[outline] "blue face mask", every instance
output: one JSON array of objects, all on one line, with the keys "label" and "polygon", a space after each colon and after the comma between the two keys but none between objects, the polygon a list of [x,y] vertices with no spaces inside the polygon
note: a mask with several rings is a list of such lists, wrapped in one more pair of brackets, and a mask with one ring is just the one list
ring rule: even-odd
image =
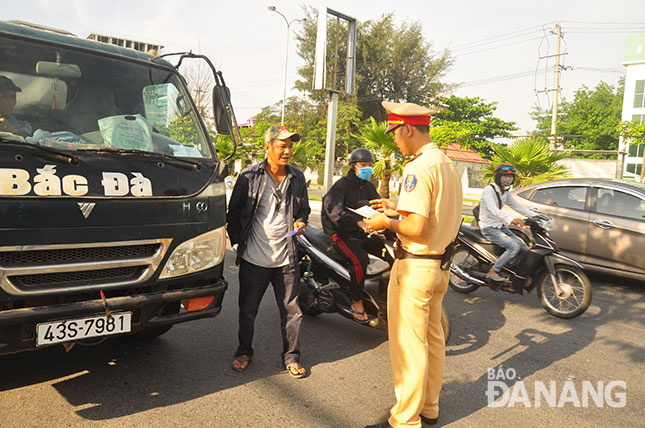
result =
[{"label": "blue face mask", "polygon": [[370,180],[368,179],[372,176],[373,168],[371,167],[365,167],[363,168],[358,168],[358,173],[357,175],[360,179],[365,180]]}]

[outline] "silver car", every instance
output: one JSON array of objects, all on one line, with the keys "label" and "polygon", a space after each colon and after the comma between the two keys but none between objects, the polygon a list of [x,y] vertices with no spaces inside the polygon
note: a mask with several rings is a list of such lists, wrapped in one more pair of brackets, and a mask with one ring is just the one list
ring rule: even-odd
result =
[{"label": "silver car", "polygon": [[554,219],[554,223],[551,235],[563,251],[584,264],[587,269],[625,277],[645,281],[645,185],[615,180],[589,179],[566,179],[545,182],[513,190],[513,194],[520,203]]}]

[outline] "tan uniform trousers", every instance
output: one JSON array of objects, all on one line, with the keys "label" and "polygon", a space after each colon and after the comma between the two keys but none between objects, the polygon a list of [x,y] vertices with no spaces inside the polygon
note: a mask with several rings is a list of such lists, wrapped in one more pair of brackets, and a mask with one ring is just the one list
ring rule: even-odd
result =
[{"label": "tan uniform trousers", "polygon": [[445,343],[441,320],[442,301],[448,287],[449,271],[440,270],[440,260],[424,259],[396,259],[392,269],[388,291],[388,323],[389,345],[396,401],[390,412],[389,424],[393,427],[421,427],[420,413],[429,418],[437,418],[439,412],[438,401],[443,379],[445,360]]}]

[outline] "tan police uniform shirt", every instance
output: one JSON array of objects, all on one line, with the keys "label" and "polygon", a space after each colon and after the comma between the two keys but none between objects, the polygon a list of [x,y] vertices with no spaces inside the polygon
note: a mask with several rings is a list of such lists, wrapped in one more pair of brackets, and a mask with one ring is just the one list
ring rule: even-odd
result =
[{"label": "tan police uniform shirt", "polygon": [[428,224],[425,233],[419,237],[413,237],[397,234],[402,243],[402,247],[410,253],[419,255],[434,254],[443,254],[448,244],[454,240],[461,222],[462,200],[462,190],[460,176],[454,164],[438,147],[436,143],[432,142],[421,147],[411,160],[406,163],[403,174],[403,181],[396,210],[404,217],[413,212],[426,218]]}]

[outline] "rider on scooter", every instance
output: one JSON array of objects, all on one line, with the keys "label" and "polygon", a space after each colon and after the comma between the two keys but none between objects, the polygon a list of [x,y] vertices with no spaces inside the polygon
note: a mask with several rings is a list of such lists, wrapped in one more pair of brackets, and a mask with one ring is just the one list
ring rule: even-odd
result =
[{"label": "rider on scooter", "polygon": [[351,168],[347,174],[336,182],[323,198],[321,217],[323,228],[326,233],[332,236],[334,247],[344,260],[350,266],[352,299],[351,309],[355,320],[360,323],[367,323],[369,319],[365,311],[362,299],[365,271],[369,261],[368,253],[380,256],[383,249],[383,241],[376,236],[368,236],[366,232],[366,225],[363,221],[363,217],[346,208],[356,209],[367,202],[380,197],[374,185],[368,181],[371,176],[374,159],[372,153],[366,148],[357,148],[351,154],[349,159]]},{"label": "rider on scooter", "polygon": [[511,264],[519,260],[529,248],[523,241],[509,230],[507,226],[513,223],[524,228],[524,221],[520,218],[514,218],[501,210],[505,204],[527,218],[533,214],[530,210],[519,203],[512,195],[509,190],[515,179],[516,171],[514,167],[507,163],[502,163],[494,169],[494,183],[485,187],[482,193],[480,202],[479,225],[482,235],[493,243],[506,249],[491,268],[485,279],[499,283],[507,280],[499,274],[507,264]]}]

